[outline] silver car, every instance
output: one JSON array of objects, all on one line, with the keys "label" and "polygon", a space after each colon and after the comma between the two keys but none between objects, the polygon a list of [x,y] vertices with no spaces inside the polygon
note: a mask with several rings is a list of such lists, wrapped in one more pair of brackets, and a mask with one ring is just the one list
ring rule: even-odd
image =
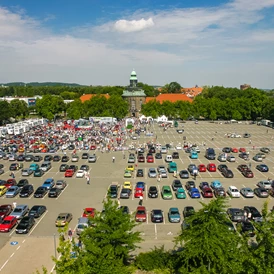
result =
[{"label": "silver car", "polygon": [[257,186],[261,188],[263,188],[267,190],[268,190],[272,189],[271,182],[267,180],[262,181],[258,182]]},{"label": "silver car", "polygon": [[227,159],[225,154],[220,154],[218,157],[218,161],[222,162],[226,162]]},{"label": "silver car", "polygon": [[18,218],[16,219],[20,219],[22,218],[28,213],[29,209],[28,205],[17,205],[15,209],[14,209],[10,215],[11,216]]},{"label": "silver car", "polygon": [[230,155],[227,157],[227,161],[232,162],[236,162],[236,158],[232,155]]},{"label": "silver car", "polygon": [[246,188],[242,188],[240,191],[241,195],[247,198],[252,198],[254,197],[254,193],[252,189],[247,187]]},{"label": "silver car", "polygon": [[161,177],[163,178],[167,178],[168,177],[166,168],[164,167],[166,166],[160,166],[162,165],[158,166],[157,170],[160,175],[161,173]]},{"label": "silver car", "polygon": [[24,169],[21,171],[21,175],[24,176],[28,176],[32,174],[33,172],[33,170],[31,169]]},{"label": "silver car", "polygon": [[20,191],[21,190],[20,187],[16,186],[11,186],[7,191],[5,195],[7,199],[8,198],[12,198],[16,196]]},{"label": "silver car", "polygon": [[196,170],[198,174],[198,169],[196,165],[195,164],[191,164],[188,166],[188,170],[191,175],[194,175],[193,171],[194,173],[194,170]]},{"label": "silver car", "polygon": [[79,156],[77,155],[73,155],[71,159],[72,162],[78,162],[79,160]]},{"label": "silver car", "polygon": [[157,177],[157,173],[155,168],[149,168],[148,175],[149,178],[156,178]]},{"label": "silver car", "polygon": [[66,181],[62,180],[57,180],[55,186],[55,187],[60,189],[63,190],[67,185]]},{"label": "silver car", "polygon": [[88,162],[91,163],[95,163],[97,159],[97,157],[94,153],[93,155],[90,155],[88,159]]}]

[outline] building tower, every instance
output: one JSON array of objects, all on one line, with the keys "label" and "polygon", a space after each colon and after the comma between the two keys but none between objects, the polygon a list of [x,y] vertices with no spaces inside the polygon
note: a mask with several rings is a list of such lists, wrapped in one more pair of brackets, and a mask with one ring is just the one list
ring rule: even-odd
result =
[{"label": "building tower", "polygon": [[137,87],[137,85],[138,81],[136,72],[134,70],[131,72],[130,81],[130,87]]}]

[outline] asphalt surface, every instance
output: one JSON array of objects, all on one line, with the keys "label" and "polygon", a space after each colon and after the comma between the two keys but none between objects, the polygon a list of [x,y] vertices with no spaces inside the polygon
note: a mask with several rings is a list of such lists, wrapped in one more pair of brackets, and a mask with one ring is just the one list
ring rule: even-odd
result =
[{"label": "asphalt surface", "polygon": [[[69,225],[74,231],[77,224],[77,220],[81,215],[85,207],[92,207],[102,211],[102,202],[106,196],[109,185],[113,182],[117,182],[121,185],[128,180],[123,178],[124,170],[128,164],[127,159],[123,159],[123,152],[115,152],[105,153],[97,152],[97,163],[89,163],[85,160],[80,159],[77,165],[88,164],[90,168],[90,185],[86,185],[86,178],[64,178],[64,173],[59,172],[60,163],[53,163],[52,168],[42,178],[27,177],[30,183],[34,185],[35,189],[42,184],[44,180],[51,177],[55,179],[65,179],[68,185],[58,198],[47,198],[37,199],[32,196],[28,198],[10,198],[0,197],[0,204],[12,204],[15,200],[18,204],[27,204],[30,208],[34,205],[46,205],[48,210],[42,217],[37,220],[35,225],[28,235],[16,235],[14,230],[7,234],[1,233],[0,238],[1,249],[0,254],[0,273],[32,273],[44,266],[50,270],[55,266],[50,257],[55,255],[55,244],[58,244],[58,232],[55,226],[55,220],[59,213],[69,212],[73,214],[73,219]],[[261,126],[245,124],[221,124],[206,122],[200,122],[196,125],[193,121],[178,125],[185,130],[183,134],[178,134],[175,128],[171,128],[164,132],[162,127],[155,124],[151,126],[154,136],[148,137],[141,133],[140,139],[131,142],[135,144],[142,144],[150,141],[155,143],[176,145],[184,142],[183,137],[188,142],[197,144],[201,151],[197,160],[189,159],[189,154],[179,149],[180,159],[175,160],[178,166],[178,170],[186,169],[190,163],[201,164],[215,163],[216,165],[220,164],[217,160],[209,161],[204,156],[206,147],[213,147],[218,155],[224,147],[245,147],[250,153],[250,159],[258,152],[260,147],[268,146],[272,149],[274,132],[272,129]],[[159,183],[156,179],[148,178],[148,168],[166,164],[163,158],[152,163],[137,163],[139,168],[144,169],[145,178],[138,178],[134,175],[131,180],[133,187],[137,181],[144,181],[147,187],[143,202],[148,212],[147,221],[135,229],[141,231],[144,241],[140,245],[140,251],[148,251],[155,246],[159,246],[163,244],[168,248],[174,247],[173,239],[180,231],[180,224],[169,223],[167,213],[170,207],[178,207],[181,213],[185,206],[193,205],[195,209],[201,208],[200,202],[208,203],[211,199],[192,199],[187,195],[187,199],[177,200],[174,193],[172,200],[162,200],[161,195],[156,199],[150,199],[147,195],[148,186],[155,185],[160,190],[163,185],[171,185],[174,178],[170,173],[167,179],[163,179]],[[236,163],[225,163],[234,172],[234,178],[226,179],[218,172],[208,172],[200,173],[196,180],[197,185],[203,181],[211,182],[218,179],[226,189],[232,184],[239,189],[243,187],[255,188],[257,182],[270,178],[274,178],[274,155],[272,151],[263,161],[269,168],[269,172],[263,174],[254,168],[258,163],[252,160],[247,162],[236,155]],[[229,199],[230,206],[242,208],[246,205],[252,205],[261,209],[264,202],[268,199],[270,209],[274,204],[272,196],[266,199],[256,197],[249,199],[242,197],[237,199]],[[149,213],[153,209],[161,209],[164,213],[164,222],[160,224],[155,224],[151,222]],[[237,169],[238,164],[251,163],[254,178],[245,178]],[[136,210],[139,200],[131,196],[130,199],[121,199],[121,205],[127,205],[132,213]],[[231,133],[243,134],[247,132],[251,134],[251,138],[227,138],[224,134]],[[8,179],[10,173],[8,169],[11,162],[0,160],[4,165],[5,174],[1,175],[1,179]],[[14,173],[18,182],[21,177],[21,170]],[[24,167],[28,167],[30,163],[24,162]],[[184,186],[187,180],[180,179]],[[112,156],[117,160],[112,164]],[[15,245],[10,244],[15,241],[19,243]],[[66,154],[70,156],[71,152],[69,150]],[[80,157],[82,152],[77,153]],[[172,148],[171,153],[176,150]]]}]

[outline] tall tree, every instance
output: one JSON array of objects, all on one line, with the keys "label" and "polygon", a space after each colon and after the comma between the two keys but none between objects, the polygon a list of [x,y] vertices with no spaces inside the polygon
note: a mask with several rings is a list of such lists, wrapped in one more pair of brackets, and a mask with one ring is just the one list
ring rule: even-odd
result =
[{"label": "tall tree", "polygon": [[181,85],[179,83],[175,82],[171,82],[168,86],[168,93],[181,93]]},{"label": "tall tree", "polygon": [[181,244],[182,249],[179,253],[179,263],[182,265],[180,269],[182,273],[187,273],[191,272],[198,273],[221,273],[225,274],[234,273],[240,273],[239,262],[239,248],[240,236],[234,232],[230,231],[227,224],[228,220],[226,214],[224,214],[226,209],[226,200],[221,198],[213,200],[208,204],[201,203],[202,208],[192,216],[185,219],[182,232],[177,238],[177,242]]},{"label": "tall tree", "polygon": [[12,117],[11,115],[10,104],[6,101],[0,101],[0,123],[1,125],[6,121],[4,120],[8,120],[11,116]]},{"label": "tall tree", "polygon": [[17,99],[15,99],[10,102],[10,109],[12,114],[14,118],[21,116],[25,118],[29,113],[29,111],[27,103],[25,101]]}]

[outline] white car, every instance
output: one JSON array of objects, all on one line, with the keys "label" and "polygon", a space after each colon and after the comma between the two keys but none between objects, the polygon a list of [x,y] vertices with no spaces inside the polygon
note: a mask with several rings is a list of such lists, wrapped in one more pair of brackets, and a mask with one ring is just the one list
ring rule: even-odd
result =
[{"label": "white car", "polygon": [[230,155],[227,157],[227,161],[232,162],[236,162],[236,158],[232,155]]},{"label": "white car", "polygon": [[227,190],[228,195],[232,197],[233,198],[240,198],[241,195],[240,194],[239,190],[234,186],[229,186],[228,191]]},{"label": "white car", "polygon": [[68,149],[68,145],[67,144],[63,144],[62,146],[62,150],[67,150]]},{"label": "white car", "polygon": [[167,147],[163,146],[162,148],[161,146],[161,152],[162,154],[166,154],[167,152]]},{"label": "white car", "polygon": [[87,171],[82,170],[78,170],[76,174],[76,178],[83,178],[85,176],[86,172]]},{"label": "white car", "polygon": [[182,147],[180,143],[176,145],[176,149],[178,150],[182,150]]},{"label": "white car", "polygon": [[270,181],[266,180],[262,181],[261,181],[257,183],[257,186],[261,188],[263,188],[267,190],[268,190],[272,189],[272,185]]}]

